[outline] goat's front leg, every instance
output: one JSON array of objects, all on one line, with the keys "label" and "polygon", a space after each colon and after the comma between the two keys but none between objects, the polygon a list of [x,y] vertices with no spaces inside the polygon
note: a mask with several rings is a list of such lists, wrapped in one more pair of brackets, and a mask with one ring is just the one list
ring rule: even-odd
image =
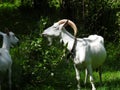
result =
[{"label": "goat's front leg", "polygon": [[93,74],[92,70],[92,66],[90,65],[88,65],[87,70],[88,68],[88,72],[90,76],[90,82],[92,86],[92,90],[96,90],[94,83],[93,76],[92,72]]},{"label": "goat's front leg", "polygon": [[80,90],[80,77],[78,67],[77,69],[76,64],[74,64],[74,66],[76,74],[76,78],[78,83],[77,82],[77,86],[78,90]]},{"label": "goat's front leg", "polygon": [[11,84],[12,85],[11,77],[12,71],[10,66],[9,71],[9,76],[8,74],[9,82],[9,90],[13,89],[12,88]]},{"label": "goat's front leg", "polygon": [[100,83],[102,86],[102,70],[101,65],[98,69],[100,79]]},{"label": "goat's front leg", "polygon": [[84,84],[86,85],[87,80],[88,76],[88,72],[86,67],[85,72],[85,79]]}]

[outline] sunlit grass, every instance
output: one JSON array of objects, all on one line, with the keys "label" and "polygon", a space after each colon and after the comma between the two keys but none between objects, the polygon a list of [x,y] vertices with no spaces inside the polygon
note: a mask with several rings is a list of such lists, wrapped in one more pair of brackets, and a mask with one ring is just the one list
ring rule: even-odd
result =
[{"label": "sunlit grass", "polygon": [[112,71],[114,72],[107,71],[109,72],[105,72],[103,75],[103,81],[107,82],[105,81],[109,82],[110,81],[114,81],[117,80],[115,81],[120,80],[120,71]]}]

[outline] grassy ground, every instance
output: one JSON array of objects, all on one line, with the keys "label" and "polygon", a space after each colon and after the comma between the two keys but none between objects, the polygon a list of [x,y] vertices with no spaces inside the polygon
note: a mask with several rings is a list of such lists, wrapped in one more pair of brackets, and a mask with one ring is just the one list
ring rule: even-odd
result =
[{"label": "grassy ground", "polygon": [[[96,88],[98,90],[119,90],[120,88],[120,83],[119,85],[120,81],[120,71],[115,71],[117,72],[104,72],[103,75],[103,79],[102,77],[103,81],[103,83],[104,84],[100,85],[99,80],[97,73],[94,73],[95,82]],[[73,76],[69,78],[69,75],[67,78],[68,82],[67,85],[65,80],[58,81],[60,82],[49,81],[49,84],[42,84],[38,86],[33,87],[33,86],[29,85],[23,89],[26,90],[76,90],[76,84],[77,84],[75,79],[75,75],[73,75]],[[88,81],[86,87],[83,83],[83,78],[82,76],[81,85],[81,90],[91,90],[91,86],[89,82]],[[59,77],[59,78],[63,78],[64,77],[60,77],[61,76],[63,75],[60,75]]]}]

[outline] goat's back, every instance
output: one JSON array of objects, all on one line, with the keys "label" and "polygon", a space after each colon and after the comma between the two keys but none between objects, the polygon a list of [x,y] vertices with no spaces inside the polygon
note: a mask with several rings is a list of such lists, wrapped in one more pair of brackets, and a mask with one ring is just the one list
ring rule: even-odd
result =
[{"label": "goat's back", "polygon": [[103,37],[96,35],[91,35],[87,38],[79,39],[78,37],[77,50],[76,56],[77,54],[76,58],[80,59],[79,60],[79,61],[75,63],[84,63],[85,68],[87,65],[87,64],[91,63],[91,64],[93,68],[97,68],[104,63],[106,56],[106,51],[104,45],[104,41]]}]

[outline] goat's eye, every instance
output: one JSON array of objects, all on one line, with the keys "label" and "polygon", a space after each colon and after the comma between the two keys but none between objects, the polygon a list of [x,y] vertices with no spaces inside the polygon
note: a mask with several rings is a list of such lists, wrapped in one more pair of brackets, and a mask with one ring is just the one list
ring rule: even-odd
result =
[{"label": "goat's eye", "polygon": [[56,27],[52,27],[55,29],[56,29]]},{"label": "goat's eye", "polygon": [[56,30],[59,28],[57,27],[52,27]]}]

